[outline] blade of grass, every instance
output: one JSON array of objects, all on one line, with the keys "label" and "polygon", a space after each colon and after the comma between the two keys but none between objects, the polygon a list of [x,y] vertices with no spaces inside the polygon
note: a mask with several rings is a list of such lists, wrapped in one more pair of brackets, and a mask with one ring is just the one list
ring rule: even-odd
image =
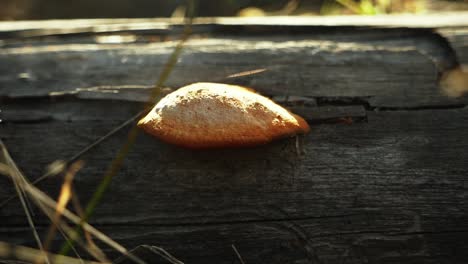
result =
[{"label": "blade of grass", "polygon": [[[77,251],[75,247],[71,247],[73,248],[71,249],[76,257],[78,259],[83,261],[80,263],[84,264],[84,262],[81,257],[79,253]],[[68,236],[67,235],[63,229],[62,227],[58,227],[58,230],[64,239],[67,239]]]},{"label": "blade of grass", "polygon": [[[2,173],[16,179],[17,181],[18,188],[22,189],[27,181],[23,180],[25,176],[20,172],[15,163],[11,160],[8,165],[4,164],[5,163],[0,163],[0,173]],[[38,205],[47,216],[51,219],[53,219],[52,214],[53,216],[53,210],[49,210],[39,203]],[[43,261],[47,261],[50,263],[48,256],[37,255],[34,263],[43,263]],[[9,156],[8,151],[7,153],[6,148],[2,143],[0,139],[0,147],[5,151],[4,153]],[[45,245],[39,248],[41,249],[37,252],[47,252]],[[59,227],[60,232],[62,233],[63,227]],[[77,253],[75,249],[72,248],[75,253]],[[110,262],[106,260],[100,262]]]},{"label": "blade of grass", "polygon": [[347,8],[353,12],[357,14],[361,14],[362,12],[362,11],[359,5],[352,0],[336,0],[337,2]]},{"label": "blade of grass", "polygon": [[242,263],[240,264],[245,264],[245,261],[244,263],[243,259],[237,249],[235,245],[233,243],[231,246],[240,262]]},{"label": "blade of grass", "polygon": [[[144,114],[148,110],[143,110],[138,113],[118,126],[116,127],[105,135],[101,137],[77,153],[66,161],[64,163],[60,164],[60,168],[54,167],[57,169],[49,170],[45,173],[32,182],[32,184],[36,184],[40,182],[49,177],[55,176],[60,173],[64,170],[72,163],[79,159],[82,155],[95,147],[125,127],[132,123]],[[18,196],[14,195],[7,198],[0,203],[0,208],[4,207],[8,203],[13,199]]]},{"label": "blade of grass", "polygon": [[0,257],[5,258],[9,258],[14,257],[18,260],[33,263],[37,258],[37,256],[41,256],[45,257],[46,256],[53,261],[51,263],[83,264],[81,263],[90,264],[106,264],[102,262],[97,262],[78,259],[70,257],[59,255],[46,252],[45,254],[39,250],[27,247],[21,246],[11,245],[7,243],[0,241]]},{"label": "blade of grass", "polygon": [[[17,179],[18,180],[14,182],[16,187],[17,185],[20,190],[22,185],[21,186],[20,182],[24,181],[24,176],[19,170],[14,162],[10,156],[10,160],[9,165],[2,163],[0,163],[0,174],[4,174],[9,176],[9,177]],[[47,257],[37,255],[36,261],[48,261]],[[7,152],[6,148],[0,140],[0,147],[3,151],[3,153],[9,156],[8,152]],[[38,252],[46,252],[45,247],[44,245]],[[74,247],[72,247],[72,249],[75,253],[78,257],[79,256]],[[59,230],[65,238],[65,236],[61,228]],[[37,233],[36,231],[36,234],[38,237]],[[25,190],[22,191],[25,192]],[[20,198],[22,197],[21,195]]]},{"label": "blade of grass", "polygon": [[[47,216],[51,217],[57,206],[57,202],[55,201],[37,188],[25,180],[19,181],[21,186],[25,191],[29,195],[34,198],[33,200],[44,212]],[[120,253],[127,256],[131,259],[137,263],[144,264],[145,262],[141,260],[137,257],[132,255],[129,251],[119,244],[101,232],[90,225],[86,222],[83,222],[82,225],[83,229],[90,233],[103,242]],[[72,222],[77,225],[81,223],[82,219],[67,209],[65,208],[62,215]],[[0,174],[8,175],[9,176],[13,175],[12,168],[6,164],[0,163]],[[70,232],[73,233],[69,236],[76,236],[76,232]],[[1,140],[0,141],[0,146],[4,146]]]},{"label": "blade of grass", "polygon": [[[104,253],[94,242],[90,233],[85,230],[84,231],[84,235],[89,248],[93,249],[94,253],[95,254],[103,258],[107,258]],[[77,192],[72,187],[72,203],[75,210],[80,218],[84,218],[84,210],[81,205],[79,201]]]},{"label": "blade of grass", "polygon": [[[152,105],[156,100],[160,93],[160,89],[168,78],[173,66],[175,65],[180,54],[182,50],[183,45],[186,41],[190,35],[191,31],[190,26],[192,23],[192,17],[190,17],[189,22],[189,29],[186,28],[184,32],[183,38],[176,47],[175,51],[171,55],[162,71],[158,80],[150,96],[150,99],[147,104],[144,110],[141,111],[112,130],[89,145],[84,148],[66,161],[62,164],[60,169],[49,170],[43,175],[38,178],[31,183],[35,185],[40,182],[49,177],[54,176],[62,172],[70,164],[75,161],[79,158],[85,153],[92,149],[119,131],[132,123],[144,114],[150,110]],[[7,198],[0,203],[0,209],[4,206],[9,202],[17,196],[15,195]]]},{"label": "blade of grass", "polygon": [[[86,251],[97,260],[101,262],[110,262],[107,257],[103,254],[102,255],[102,251],[96,251],[93,247],[88,245],[82,241],[83,240],[79,238],[75,240],[77,244]],[[68,225],[63,221],[61,221],[57,223],[57,229],[61,231],[65,239],[68,240],[70,236],[73,236],[74,232],[73,228]],[[38,205],[40,209],[44,212],[49,219],[53,220],[56,212],[54,209],[46,207],[45,205],[38,201]]]},{"label": "blade of grass", "polygon": [[173,256],[165,250],[162,248],[155,246],[144,246],[152,252],[157,254],[162,257],[169,262],[173,264],[184,264],[184,263]]},{"label": "blade of grass", "polygon": [[[44,250],[47,251],[54,237],[57,229],[61,220],[61,217],[63,210],[67,205],[72,195],[71,191],[72,189],[72,185],[73,179],[76,173],[81,169],[83,165],[83,161],[78,161],[71,164],[71,165],[65,174],[64,181],[62,185],[60,194],[58,200],[58,205],[55,211],[55,215],[53,216],[51,225],[47,234],[44,244]],[[40,264],[43,262],[37,262]]]},{"label": "blade of grass", "polygon": [[[31,216],[30,209],[26,203],[24,191],[20,183],[23,179],[23,176],[19,169],[13,161],[6,148],[0,140],[0,147],[1,151],[0,156],[0,162],[4,163],[7,166],[11,168],[12,172],[10,176],[13,182],[17,193],[27,218],[28,223],[32,231],[34,238],[35,239],[39,249],[42,251],[44,251],[43,245],[38,234],[33,220]],[[46,263],[50,264],[50,261],[46,255],[44,255],[44,259]]]},{"label": "blade of grass", "polygon": [[[21,191],[20,186],[16,181],[16,179],[13,179],[16,191],[17,191],[21,204],[25,212],[27,219],[29,225],[33,233],[34,238],[41,252],[45,252],[44,247],[37,232],[34,222],[31,217],[30,210],[26,204],[24,194],[22,190]],[[50,261],[47,255],[44,254],[43,258],[46,263],[50,264]]]},{"label": "blade of grass", "polygon": [[[126,141],[117,154],[115,159],[111,163],[102,180],[88,203],[85,210],[85,214],[82,220],[82,222],[86,222],[92,214],[108,187],[112,179],[120,169],[125,158],[136,140],[138,133],[138,128],[134,125],[128,134]],[[149,100],[148,104],[153,104],[160,95],[160,89],[169,77],[169,76],[177,61],[183,49],[185,42],[189,39],[191,32],[191,27],[193,16],[193,4],[189,9],[190,15],[186,24],[185,24],[183,36],[168,59],[160,75],[150,96],[151,100]],[[73,245],[73,241],[68,241],[70,242],[63,245],[60,251],[61,254],[66,255],[70,249],[70,245]],[[80,223],[76,230],[76,235],[80,237],[81,223]],[[149,107],[145,107],[146,110]]]},{"label": "blade of grass", "polygon": [[[9,164],[0,163],[0,173],[14,178],[19,173],[18,183],[20,186],[32,199],[44,212],[50,219],[53,215],[53,213],[58,206],[56,201],[55,201],[37,188],[28,182],[26,177],[20,172],[16,164],[10,156],[6,147],[0,139],[0,153],[4,156],[10,157]],[[121,245],[90,225],[86,222],[82,222],[82,218],[76,215],[64,207],[63,216],[77,225],[81,223],[82,228],[93,235],[100,240],[123,255],[127,255],[133,261],[140,264],[146,263],[132,254]],[[77,232],[71,232],[71,237],[75,237]],[[51,211],[45,209],[47,206]]]}]

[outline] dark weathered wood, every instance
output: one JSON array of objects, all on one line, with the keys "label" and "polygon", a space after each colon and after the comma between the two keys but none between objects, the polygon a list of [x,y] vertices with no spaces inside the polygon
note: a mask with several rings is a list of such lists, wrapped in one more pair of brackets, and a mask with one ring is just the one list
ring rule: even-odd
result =
[{"label": "dark weathered wood", "polygon": [[[437,84],[438,66],[432,63],[434,58],[439,58],[439,50],[433,49],[433,56],[411,47],[396,47],[393,41],[383,44],[349,43],[298,39],[292,42],[282,42],[277,39],[256,39],[235,37],[235,39],[192,40],[187,46],[181,59],[166,85],[176,88],[192,82],[221,80],[248,85],[267,95],[339,96],[344,97],[363,96],[372,97],[372,105],[377,107],[401,104],[405,107],[412,107],[420,105],[441,105],[459,104],[460,100],[447,98],[440,92]],[[149,85],[154,81],[174,43],[157,43],[153,44],[131,44],[110,46],[64,45],[57,46],[8,48],[0,51],[0,72],[2,81],[0,85],[0,95],[5,97],[32,96],[45,96],[55,92],[69,91],[96,86]],[[226,80],[227,75],[260,68],[267,71],[246,77]],[[403,95],[411,100],[399,101]],[[28,73],[28,80],[19,74]]]},{"label": "dark weathered wood", "polygon": [[310,107],[304,106],[288,107],[288,109],[295,113],[300,115],[310,122],[314,123],[324,121],[337,121],[337,119],[350,118],[350,121],[353,120],[361,121],[366,119],[367,115],[365,107],[360,105],[352,105],[350,106],[330,106]]},{"label": "dark weathered wood", "polygon": [[438,32],[449,40],[451,44],[457,53],[458,57],[458,58],[461,63],[468,64],[468,29],[466,28],[450,28],[446,29],[439,29]]},{"label": "dark weathered wood", "polygon": [[[285,140],[263,147],[233,150],[189,151],[164,144],[142,133],[122,170],[116,178],[92,221],[113,237],[129,247],[145,243],[162,246],[189,263],[202,263],[207,260],[222,263],[234,260],[229,244],[234,243],[251,263],[278,257],[284,261],[310,261],[312,257],[337,263],[344,259],[352,263],[394,260],[401,263],[426,259],[436,262],[440,260],[466,260],[466,243],[458,242],[468,230],[465,177],[467,172],[468,148],[467,127],[468,109],[434,110],[368,112],[368,123],[362,123],[314,126],[312,133],[305,138],[305,156],[296,155],[294,139]],[[30,124],[5,123],[0,133],[18,163],[32,179],[41,173],[46,165],[56,159],[70,156],[127,117],[121,114],[98,115],[95,120],[58,121]],[[84,157],[87,165],[74,179],[81,198],[85,202],[126,134],[122,133]],[[0,234],[2,240],[28,244],[31,240],[25,226],[24,215],[14,202],[1,209],[3,230]],[[105,109],[122,103],[90,102],[75,106],[91,111],[100,104]],[[49,191],[56,190],[61,181],[51,180],[39,186]],[[0,201],[12,193],[12,191],[1,193]],[[38,225],[46,225],[47,221],[37,218]],[[1,186],[10,186],[4,178]],[[451,256],[452,249],[458,253]]]},{"label": "dark weathered wood", "polygon": [[[311,134],[297,138],[287,138],[267,145],[244,149],[188,150],[168,145],[141,133],[91,220],[92,224],[130,249],[143,244],[160,246],[187,263],[232,263],[238,261],[232,245],[236,247],[246,263],[465,263],[468,259],[468,212],[466,176],[468,172],[468,110],[465,98],[456,99],[444,97],[437,86],[438,73],[456,64],[458,59],[447,41],[428,29],[347,29],[336,27],[332,34],[316,28],[310,34],[304,25],[301,35],[289,36],[283,33],[239,34],[239,24],[227,34],[195,38],[189,42],[167,85],[173,88],[195,81],[218,81],[248,85],[306,117],[312,125]],[[0,137],[21,169],[32,180],[43,174],[47,165],[56,160],[69,158],[94,141],[140,111],[160,70],[176,42],[139,43],[110,45],[80,43],[79,39],[41,47],[39,39],[24,45],[20,42],[0,49],[0,120]],[[128,127],[84,155],[85,166],[76,176],[74,183],[83,204],[88,201],[118,149],[125,140]],[[0,209],[0,241],[35,246],[19,203],[14,200]],[[43,181],[39,187],[56,198],[61,182],[60,177]],[[7,178],[0,176],[0,202],[15,192]],[[35,220],[41,234],[45,234],[49,223],[36,208]],[[265,67],[261,73],[235,78],[225,78],[231,74]],[[117,253],[105,248],[113,258]]]},{"label": "dark weathered wood", "polygon": [[[369,211],[357,216],[328,217],[305,220],[276,221],[212,225],[186,226],[175,230],[170,227],[136,226],[125,226],[101,227],[102,231],[129,245],[139,245],[143,243],[157,244],[185,263],[239,263],[231,245],[235,245],[246,263],[419,263],[449,263],[462,264],[466,262],[466,233],[458,230],[436,232],[428,231],[418,231],[418,218],[409,214],[406,219],[394,218],[389,214],[380,217],[375,211]],[[386,232],[374,229],[377,221],[391,223]],[[27,236],[30,230],[11,228],[9,234]],[[403,231],[391,232],[392,227]],[[333,226],[334,230],[329,230],[326,226]],[[363,227],[371,222],[372,227]]]},{"label": "dark weathered wood", "polygon": [[[298,191],[304,196],[303,189],[307,189],[316,195],[323,195],[300,183],[313,181],[322,174],[348,175],[349,179],[334,179],[343,183],[328,188],[350,185],[346,181],[363,180],[367,177],[377,177],[376,181],[402,180],[408,171],[421,169],[429,177],[436,177],[437,173],[451,173],[448,168],[464,170],[466,156],[465,149],[467,142],[463,133],[466,128],[467,109],[454,109],[454,110],[398,111],[368,112],[368,123],[321,125],[314,128],[312,133],[305,138],[307,155],[298,157],[295,152],[294,139],[282,141],[263,147],[233,150],[191,151],[168,146],[142,133],[123,171],[123,178],[116,177],[116,189],[124,191],[134,187],[145,198],[144,192],[182,191],[181,195],[192,195],[190,189],[198,196],[203,197],[198,191],[207,191],[207,196],[212,190],[214,195],[219,195],[218,191],[227,190],[240,191],[249,196],[251,189],[262,188],[266,193],[277,190]],[[7,123],[2,126],[1,136],[24,171],[34,179],[48,163],[58,158],[65,158],[106,132],[126,117],[123,113],[131,108],[125,108],[119,113],[105,116],[97,115],[92,120],[74,119],[28,124]],[[86,186],[92,186],[105,165],[112,158],[114,151],[125,137],[125,133],[121,133],[86,157],[88,164],[87,168],[94,177],[86,176],[88,172],[83,172],[76,180],[78,185],[83,181]],[[134,207],[135,197],[126,201],[125,195],[115,195],[121,199],[120,207],[129,202],[129,207]],[[166,202],[158,202],[156,206],[166,206],[177,209]],[[80,107],[92,110],[93,104],[82,104]],[[319,170],[316,177],[314,171],[306,173],[308,167]],[[111,111],[112,104],[100,104]],[[450,175],[434,181],[447,181]],[[120,103],[114,103],[115,108],[123,108]],[[374,159],[379,160],[381,164],[371,164]],[[424,175],[419,174],[418,179],[424,182]],[[137,187],[139,180],[143,180],[141,189]],[[276,170],[265,170],[274,165]],[[348,203],[353,201],[338,201],[336,203]],[[381,179],[374,175],[385,174]],[[26,148],[31,151],[26,152],[20,151]],[[260,195],[256,191],[251,197]],[[164,196],[160,199],[174,199]],[[385,175],[392,171],[395,175]],[[148,180],[155,182],[149,186]],[[184,203],[184,201],[171,201],[177,203]],[[439,149],[438,153],[429,151]],[[211,162],[215,156],[217,162]],[[360,188],[372,188],[367,185]],[[278,181],[285,183],[278,186]],[[387,188],[384,183],[380,188]],[[111,202],[109,210],[113,210]],[[5,192],[0,195],[10,195]],[[132,114],[129,110],[127,116]]]},{"label": "dark weathered wood", "polygon": [[[159,247],[147,245],[141,245],[129,251],[134,255],[137,256],[142,260],[148,263],[165,263],[178,264],[183,263],[165,250]],[[134,263],[134,261],[126,256],[122,256],[115,260],[116,264]]]}]

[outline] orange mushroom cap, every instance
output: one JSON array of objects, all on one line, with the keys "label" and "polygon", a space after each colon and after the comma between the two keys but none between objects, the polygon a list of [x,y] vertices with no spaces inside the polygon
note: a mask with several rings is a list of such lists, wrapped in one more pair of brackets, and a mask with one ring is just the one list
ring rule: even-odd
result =
[{"label": "orange mushroom cap", "polygon": [[143,118],[138,122],[138,126],[148,133],[157,137],[166,142],[189,148],[214,148],[251,146],[265,144],[275,139],[309,132],[310,128],[304,119],[290,112],[269,99],[254,92],[249,88],[233,85],[214,83],[195,83],[179,89],[167,95],[157,103],[155,107]]}]

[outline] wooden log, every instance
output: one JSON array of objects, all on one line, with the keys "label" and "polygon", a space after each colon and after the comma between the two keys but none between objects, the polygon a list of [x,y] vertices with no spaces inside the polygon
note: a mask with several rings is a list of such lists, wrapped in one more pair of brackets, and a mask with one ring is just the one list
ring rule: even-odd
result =
[{"label": "wooden log", "polygon": [[[439,14],[435,13],[422,15],[401,14],[372,16],[351,15],[343,16],[323,16],[317,17],[311,16],[293,17],[289,16],[285,17],[259,17],[251,18],[247,17],[241,18],[218,17],[208,18],[196,18],[194,24],[212,27],[237,26],[244,27],[248,30],[255,30],[257,26],[261,26],[304,27],[362,27],[401,28],[456,28],[468,26],[467,11],[461,11]],[[9,35],[21,37],[56,34],[96,33],[146,30],[150,29],[169,30],[175,27],[179,27],[184,23],[179,19],[157,19],[141,18],[131,19],[126,18],[124,19],[79,19],[57,20],[1,22],[0,32],[5,35]]]},{"label": "wooden log", "polygon": [[[173,88],[195,81],[219,81],[249,85],[306,117],[313,124],[311,133],[301,138],[288,138],[255,148],[194,151],[168,145],[141,132],[90,222],[129,249],[142,245],[160,246],[185,263],[232,263],[238,261],[233,244],[246,263],[464,263],[468,261],[467,245],[468,220],[466,196],[468,110],[465,98],[447,98],[438,90],[437,79],[441,69],[449,68],[458,61],[449,44],[439,35],[425,29],[364,29],[356,31],[345,29],[341,36],[335,27],[333,34],[324,33],[326,29],[289,37],[280,32],[255,36],[230,33],[222,36],[215,32],[210,36],[191,40],[168,83]],[[36,39],[31,46],[18,44],[0,49],[0,95],[1,109],[0,137],[21,169],[32,181],[43,174],[47,165],[56,160],[68,158],[140,111],[157,76],[175,42],[119,44],[84,44],[68,38],[63,44],[43,45]],[[86,166],[75,176],[74,185],[83,204],[88,201],[118,149],[127,138],[126,128],[81,157]],[[0,208],[0,240],[34,247],[24,214],[16,200]],[[52,177],[38,186],[53,197],[57,196],[62,180]],[[8,179],[0,177],[0,202],[15,193]],[[46,234],[49,221],[35,208],[35,221],[41,234]],[[225,78],[231,74],[260,68],[267,69],[261,73],[235,78]],[[112,258],[119,255],[105,247]],[[289,95],[295,100],[282,100]]]},{"label": "wooden log", "polygon": [[[220,81],[249,85],[265,95],[286,95],[352,97],[363,96],[372,98],[371,104],[376,107],[416,107],[420,105],[447,105],[460,104],[460,100],[447,98],[438,88],[437,80],[440,73],[438,65],[449,65],[451,61],[433,64],[433,59],[440,58],[441,50],[433,50],[432,56],[414,48],[395,48],[396,42],[388,41],[387,46],[324,41],[296,40],[292,42],[279,42],[265,37],[261,43],[258,39],[239,38],[231,39],[192,40],[187,46],[181,59],[167,83],[171,87],[176,88],[196,81]],[[54,93],[98,86],[150,85],[163,65],[168,53],[174,44],[155,43],[153,44],[131,44],[111,46],[63,45],[52,47],[32,47],[8,48],[0,51],[0,59],[5,62],[0,66],[2,82],[0,86],[0,94],[4,97],[18,97],[47,96]],[[266,69],[261,73],[246,77],[226,80],[227,75],[256,69]],[[24,72],[30,77],[24,81]]]},{"label": "wooden log", "polygon": [[[296,156],[294,140],[284,140],[271,145],[250,149],[206,151],[190,151],[169,146],[143,134],[139,138],[120,173],[116,177],[91,222],[105,229],[112,226],[110,235],[130,247],[145,243],[162,246],[188,262],[218,261],[222,263],[232,261],[230,243],[234,243],[241,249],[245,246],[245,257],[254,262],[277,255],[283,261],[297,260],[308,261],[310,252],[300,250],[301,235],[284,233],[282,226],[296,226],[308,229],[306,243],[312,243],[315,250],[322,250],[317,259],[337,262],[341,259],[352,259],[353,254],[360,254],[358,260],[381,261],[393,258],[403,263],[427,258],[438,260],[438,253],[447,254],[453,250],[459,252],[448,260],[465,259],[465,244],[456,241],[468,228],[466,211],[464,177],[467,171],[466,165],[468,141],[465,136],[468,111],[464,109],[448,110],[390,111],[368,113],[368,123],[356,123],[352,125],[319,125],[305,140],[305,156]],[[56,159],[71,155],[107,131],[124,117],[110,115],[104,119],[48,122],[31,124],[5,124],[0,135],[10,147],[13,156],[31,179],[42,173],[44,167]],[[126,133],[122,133],[86,156],[86,168],[76,176],[75,183],[82,200],[86,202]],[[3,230],[0,234],[0,239],[25,244],[29,241],[24,215],[14,202],[1,210]],[[50,180],[40,186],[54,195],[60,184],[60,180]],[[392,247],[414,249],[394,256]],[[41,226],[48,225],[42,217],[35,221]],[[10,195],[11,191],[2,193],[1,200]],[[81,104],[83,108],[92,109],[92,105]],[[2,186],[11,186],[5,180]],[[23,226],[19,231],[15,226]],[[343,236],[349,237],[341,242]]]},{"label": "wooden log", "polygon": [[451,44],[451,45],[455,50],[458,55],[458,59],[461,63],[466,64],[468,64],[468,29],[466,28],[449,28],[445,29],[439,29],[438,32],[448,40]]}]

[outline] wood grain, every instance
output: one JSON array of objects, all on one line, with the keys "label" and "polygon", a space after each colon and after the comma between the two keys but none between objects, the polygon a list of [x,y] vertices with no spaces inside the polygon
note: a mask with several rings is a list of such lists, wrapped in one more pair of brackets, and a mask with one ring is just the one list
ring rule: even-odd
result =
[{"label": "wood grain", "polygon": [[[467,98],[447,98],[439,90],[437,83],[440,72],[461,62],[450,43],[434,31],[423,28],[322,28],[303,25],[301,33],[287,36],[288,26],[277,34],[248,26],[247,33],[242,33],[240,25],[230,25],[226,22],[218,32],[208,24],[207,36],[193,36],[167,85],[172,88],[196,81],[220,81],[248,85],[304,116],[312,125],[312,133],[300,138],[289,138],[253,148],[200,151],[188,150],[168,145],[141,133],[91,220],[92,224],[130,249],[141,245],[160,246],[185,263],[238,263],[233,244],[246,263],[466,263],[468,259],[468,194],[466,176],[468,172],[468,115]],[[93,33],[89,31],[87,37],[64,37],[53,42],[37,39],[17,39],[0,48],[0,137],[23,172],[32,180],[43,174],[47,165],[56,160],[68,158],[140,111],[161,68],[176,42],[168,41],[108,45],[88,42]],[[86,165],[76,176],[74,183],[83,204],[89,199],[127,135],[128,127],[81,157]],[[32,236],[18,202],[14,200],[0,209],[0,241],[32,246]],[[38,186],[56,198],[62,179],[52,177]],[[0,202],[14,193],[13,186],[6,177],[0,177]],[[34,210],[40,233],[45,235],[49,223],[39,211]],[[266,68],[262,73],[235,78],[225,78],[233,73]],[[138,254],[152,262],[156,258],[141,248]],[[104,248],[113,257],[118,257],[117,252]]]},{"label": "wood grain", "polygon": [[[331,34],[321,33],[285,39],[277,36],[253,37],[246,36],[214,37],[207,39],[193,39],[187,44],[180,62],[166,84],[174,89],[193,82],[204,81],[219,81],[249,86],[266,95],[296,95],[316,97],[330,96],[341,97],[370,97],[369,103],[375,107],[413,107],[439,105],[446,106],[464,104],[467,100],[448,98],[438,88],[438,78],[441,73],[457,64],[455,54],[448,42],[436,34],[426,30],[416,31],[389,29],[387,35],[380,30],[366,29],[359,33],[360,39],[351,31],[344,29],[345,35],[341,36],[335,32]],[[11,98],[18,97],[47,96],[65,92],[74,93],[81,90],[80,95],[90,94],[90,89],[105,87],[94,91],[107,98],[118,97],[119,87],[126,91],[128,100],[144,100],[144,95],[135,93],[134,98],[128,90],[132,87],[149,87],[154,81],[155,77],[162,68],[169,53],[177,42],[163,42],[108,45],[100,44],[73,44],[11,47],[0,50],[0,59],[4,62],[0,66],[0,96]],[[228,75],[256,69],[266,69],[261,73],[239,78],[226,79]]]},{"label": "wood grain", "polygon": [[[294,140],[283,140],[267,146],[247,149],[208,151],[189,151],[164,144],[142,133],[124,167],[114,180],[92,221],[129,247],[145,244],[152,244],[162,246],[188,262],[201,263],[207,259],[221,263],[231,261],[230,243],[235,243],[251,262],[278,257],[280,261],[310,261],[311,254],[322,261],[338,262],[342,259],[351,259],[352,254],[359,254],[359,260],[384,261],[388,258],[402,263],[426,259],[448,259],[456,263],[457,258],[466,259],[466,245],[457,241],[468,229],[465,179],[468,141],[464,133],[467,129],[468,109],[432,110],[368,112],[368,123],[318,125],[305,139],[305,154],[299,157],[295,151]],[[121,115],[101,120],[56,121],[32,124],[5,124],[0,134],[27,175],[39,175],[48,163],[71,155],[116,124]],[[87,165],[74,179],[82,201],[86,201],[126,134],[122,133],[84,157]],[[0,234],[0,239],[24,244],[29,241],[24,215],[14,202],[1,210],[3,230]],[[61,180],[50,180],[40,186],[55,195]],[[311,244],[321,253],[309,253],[300,243]],[[448,250],[456,250],[458,255],[441,257],[437,254],[448,254]],[[42,217],[35,221],[42,226],[48,224]],[[399,248],[414,248],[397,254]],[[2,192],[0,200],[12,193]],[[306,232],[306,238],[302,238],[297,232]],[[2,186],[10,186],[4,179]]]}]

